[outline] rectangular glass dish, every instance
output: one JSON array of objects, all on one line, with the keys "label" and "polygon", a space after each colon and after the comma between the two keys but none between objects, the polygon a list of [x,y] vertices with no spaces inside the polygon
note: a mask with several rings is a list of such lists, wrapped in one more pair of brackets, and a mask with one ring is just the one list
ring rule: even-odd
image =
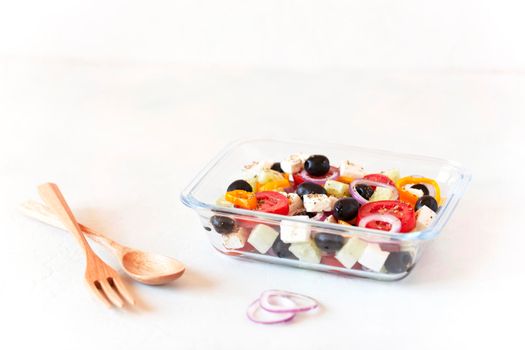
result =
[{"label": "rectangular glass dish", "polygon": [[[181,199],[184,204],[196,211],[211,243],[216,250],[229,256],[340,274],[371,278],[379,280],[397,280],[407,276],[419,260],[425,246],[441,232],[456,207],[470,180],[470,174],[458,164],[450,161],[429,157],[397,153],[336,144],[321,144],[263,139],[237,141],[224,149],[200,172],[181,194]],[[335,163],[347,160],[364,165],[368,173],[395,168],[399,169],[403,175],[420,174],[436,180],[440,186],[442,200],[440,208],[430,226],[423,230],[402,234],[312,220],[294,216],[286,216],[217,205],[217,198],[223,196],[226,188],[231,182],[240,178],[242,167],[255,161],[266,160],[278,161],[298,152],[309,154],[324,154]],[[252,229],[259,224],[264,224],[279,232],[282,225],[298,225],[309,229],[312,240],[318,233],[327,233],[341,236],[345,243],[343,249],[347,249],[356,256],[355,261],[342,260],[344,265],[331,254],[319,251],[319,256],[312,261],[308,259],[299,260],[293,257],[280,257],[271,249],[263,255],[248,244],[238,249],[225,248],[223,235],[215,231],[209,220],[218,215],[233,219],[238,227],[244,230],[245,239],[249,237]],[[388,269],[382,265],[389,258],[402,259],[403,268]],[[375,268],[366,268],[361,262],[366,258]]]}]

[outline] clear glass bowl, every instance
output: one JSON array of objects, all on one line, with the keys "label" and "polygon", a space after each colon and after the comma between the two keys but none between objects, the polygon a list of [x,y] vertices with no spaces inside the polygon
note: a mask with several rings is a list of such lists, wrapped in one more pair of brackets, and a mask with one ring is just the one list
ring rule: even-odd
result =
[{"label": "clear glass bowl", "polygon": [[[457,163],[436,158],[390,152],[336,144],[321,144],[263,139],[236,141],[224,149],[200,172],[181,194],[182,202],[196,211],[213,247],[221,253],[238,258],[249,259],[339,274],[371,278],[379,280],[397,280],[407,276],[419,259],[426,244],[441,232],[458,203],[472,176]],[[403,234],[397,234],[357,227],[310,220],[293,216],[285,216],[241,209],[218,206],[215,201],[225,193],[225,188],[233,181],[240,178],[243,165],[256,161],[267,160],[279,161],[290,154],[299,152],[309,154],[325,154],[334,165],[347,159],[363,165],[368,173],[395,168],[401,170],[401,176],[416,174],[435,179],[439,183],[443,200],[440,209],[431,225],[424,230]],[[260,254],[248,244],[241,249],[229,249],[224,247],[222,235],[214,231],[209,219],[216,214],[234,219],[239,227],[243,227],[248,235],[256,224],[265,224],[279,232],[282,223],[289,224],[295,222],[309,225],[312,240],[318,233],[327,233],[341,236],[346,244],[351,238],[358,248],[350,251],[355,254],[356,263],[346,260],[344,265],[334,258],[334,253],[319,252],[322,260],[318,263],[298,260],[293,257],[278,257],[271,248],[266,254]],[[364,260],[371,261],[370,266]]]}]

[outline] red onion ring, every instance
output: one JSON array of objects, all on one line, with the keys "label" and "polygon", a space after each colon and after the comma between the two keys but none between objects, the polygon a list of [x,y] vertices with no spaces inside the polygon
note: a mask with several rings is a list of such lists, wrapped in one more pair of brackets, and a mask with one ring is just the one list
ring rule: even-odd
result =
[{"label": "red onion ring", "polygon": [[[286,322],[291,321],[295,317],[296,313],[292,312],[285,312],[281,313],[271,312],[266,310],[261,307],[259,298],[253,302],[249,306],[247,310],[247,317],[252,321],[256,323],[265,324],[273,324]],[[291,299],[286,299],[289,303],[289,308],[293,308],[295,304]]]},{"label": "red onion ring", "polygon": [[379,221],[388,223],[391,225],[391,229],[387,232],[394,233],[400,232],[401,226],[401,222],[398,218],[393,215],[389,214],[373,214],[360,219],[358,226],[361,227],[366,228],[366,225],[370,222],[375,221]]},{"label": "red onion ring", "polygon": [[310,182],[315,183],[319,185],[324,185],[327,180],[336,180],[339,176],[339,169],[335,167],[331,166],[329,172],[324,176],[313,176],[309,175],[307,171],[303,169],[299,174],[304,181],[305,182]]},{"label": "red onion ring", "polygon": [[[260,307],[265,310],[274,313],[290,313],[288,312],[297,313],[304,312],[312,310],[318,307],[319,303],[314,299],[308,296],[296,293],[278,290],[269,290],[262,293],[259,300]],[[292,302],[295,306],[281,305],[272,302],[272,299],[277,299],[281,302]]]},{"label": "red onion ring", "polygon": [[357,179],[352,181],[349,187],[350,195],[357,200],[361,204],[365,204],[369,202],[357,192],[356,187],[357,185],[364,184],[369,186],[382,187],[392,190],[394,197],[390,200],[398,200],[399,194],[396,187],[392,186],[388,184],[372,181],[365,179]]}]

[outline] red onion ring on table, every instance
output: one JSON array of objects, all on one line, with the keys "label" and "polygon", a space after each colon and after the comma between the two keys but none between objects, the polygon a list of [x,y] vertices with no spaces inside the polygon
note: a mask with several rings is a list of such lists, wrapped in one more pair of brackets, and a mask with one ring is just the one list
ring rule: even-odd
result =
[{"label": "red onion ring on table", "polygon": [[377,221],[389,223],[391,225],[391,229],[387,232],[394,233],[400,232],[401,226],[401,222],[398,218],[393,215],[389,214],[372,214],[361,219],[359,222],[358,226],[361,227],[366,228],[367,224],[373,221]]},{"label": "red onion ring on table", "polygon": [[[265,324],[273,324],[287,322],[291,320],[295,317],[296,313],[293,312],[281,313],[270,312],[262,308],[260,304],[260,299],[258,299],[253,302],[249,306],[247,310],[247,317],[252,321],[256,323]],[[295,304],[292,300],[287,300],[290,302],[289,307],[293,308]]]},{"label": "red onion ring on table", "polygon": [[389,200],[396,200],[399,198],[399,194],[397,188],[388,184],[372,181],[365,179],[357,179],[352,181],[349,187],[350,195],[357,200],[360,204],[364,204],[368,203],[368,200],[361,196],[356,189],[356,186],[362,184],[369,186],[381,187],[389,189],[393,192],[393,197]]},{"label": "red onion ring on table", "polygon": [[[264,310],[275,313],[286,313],[290,312],[297,313],[309,311],[318,307],[319,303],[314,299],[308,296],[296,293],[279,290],[269,290],[262,293],[259,301],[260,305]],[[287,305],[280,305],[271,301],[276,299],[286,304],[286,301],[292,301],[295,305],[291,307]]]}]

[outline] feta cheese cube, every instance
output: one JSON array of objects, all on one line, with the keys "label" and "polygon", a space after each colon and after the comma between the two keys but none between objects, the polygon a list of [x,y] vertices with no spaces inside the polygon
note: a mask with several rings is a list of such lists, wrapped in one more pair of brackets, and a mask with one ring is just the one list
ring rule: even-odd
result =
[{"label": "feta cheese cube", "polygon": [[308,240],[310,241],[299,243],[294,243],[290,245],[289,250],[294,255],[301,261],[312,263],[320,263],[321,259],[321,253],[319,249],[312,240]]},{"label": "feta cheese cube", "polygon": [[323,194],[307,194],[303,196],[303,205],[307,212],[316,212],[331,211],[331,201],[327,195]]},{"label": "feta cheese cube", "polygon": [[327,191],[328,195],[330,195],[341,198],[347,196],[349,192],[349,185],[345,183],[333,180],[327,180],[325,184],[324,185],[325,190]]},{"label": "feta cheese cube", "polygon": [[370,197],[369,202],[379,201],[384,200],[391,200],[394,194],[392,190],[388,188],[382,187],[377,186],[372,196]]},{"label": "feta cheese cube", "polygon": [[244,228],[239,228],[239,230],[228,234],[222,234],[221,236],[224,247],[228,249],[238,249],[243,248],[248,238],[249,232]]},{"label": "feta cheese cube", "polygon": [[303,165],[304,161],[303,160],[299,154],[292,154],[285,159],[281,161],[281,169],[285,172],[289,174],[293,174],[299,172],[303,169]]},{"label": "feta cheese cube", "polygon": [[263,224],[257,224],[252,230],[248,239],[248,243],[250,243],[259,253],[265,254],[272,246],[279,234],[278,232],[271,227]]},{"label": "feta cheese cube", "polygon": [[381,171],[380,173],[390,178],[393,182],[397,182],[397,179],[398,181],[400,177],[400,173],[399,169],[389,169],[391,170]]},{"label": "feta cheese cube", "polygon": [[305,210],[302,199],[301,200],[300,196],[295,193],[287,193],[286,195],[288,199],[289,203],[289,215],[294,215],[301,212],[304,212]]},{"label": "feta cheese cube", "polygon": [[[311,225],[307,223],[295,222],[283,220],[280,225],[280,232],[281,240],[285,243],[295,243],[306,242],[310,240]],[[309,219],[309,217],[305,215],[301,216],[294,216],[297,218],[302,218]]]},{"label": "feta cheese cube", "polygon": [[363,178],[365,175],[364,168],[360,165],[352,163],[349,160],[342,162],[339,169],[340,171],[340,176],[352,178],[352,179]]},{"label": "feta cheese cube", "polygon": [[413,188],[409,185],[404,187],[404,190],[410,193],[416,195],[414,196],[420,197],[424,195],[424,192],[422,190],[415,188]]},{"label": "feta cheese cube", "polygon": [[262,171],[271,169],[271,167],[273,163],[266,161],[255,161],[249,164],[245,165],[244,165],[243,169],[244,177],[247,178],[251,178],[255,177]]},{"label": "feta cheese cube", "polygon": [[348,268],[352,268],[361,256],[367,245],[368,244],[357,237],[349,238],[345,245],[336,253],[335,258],[341,262],[344,266]]},{"label": "feta cheese cube", "polygon": [[431,209],[426,206],[422,206],[421,208],[416,211],[416,230],[418,231],[423,230],[430,226],[436,215],[436,213]]},{"label": "feta cheese cube", "polygon": [[384,264],[390,253],[382,250],[378,244],[373,243],[369,243],[364,251],[358,261],[361,265],[373,271],[380,272]]}]

